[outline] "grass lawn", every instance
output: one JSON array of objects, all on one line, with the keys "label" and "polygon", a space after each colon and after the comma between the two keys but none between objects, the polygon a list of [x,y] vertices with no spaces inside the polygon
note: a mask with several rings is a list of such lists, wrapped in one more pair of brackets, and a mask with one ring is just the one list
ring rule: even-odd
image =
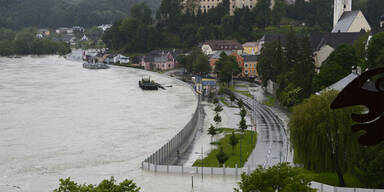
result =
[{"label": "grass lawn", "polygon": [[[314,181],[322,183],[329,185],[335,186],[339,186],[339,182],[338,177],[336,173],[318,173],[304,169],[302,169],[304,175],[310,178]],[[345,175],[344,173],[344,180],[347,187],[358,188],[363,188],[365,187],[356,176],[350,173],[346,173]]]},{"label": "grass lawn", "polygon": [[[238,164],[238,167],[243,167],[244,164],[253,150],[256,144],[256,133],[252,131],[244,131],[244,138],[240,140],[241,136],[241,132],[235,132],[236,137],[240,139],[234,150],[234,155],[232,155],[232,147],[229,143],[230,137],[233,129],[221,129],[219,130],[226,134],[224,138],[223,138],[217,142],[218,144],[217,149],[212,150],[207,157],[203,159],[203,167],[219,167],[219,164],[215,155],[220,151],[220,147],[224,147],[223,148],[224,153],[228,155],[229,158],[225,164],[227,168],[228,167],[235,168],[235,165]],[[201,159],[194,162],[193,166],[201,167]],[[240,142],[242,142],[242,163],[240,163]]]},{"label": "grass lawn", "polygon": [[276,99],[276,98],[271,96],[267,96],[268,100],[264,102],[264,105],[270,106],[274,106]]}]

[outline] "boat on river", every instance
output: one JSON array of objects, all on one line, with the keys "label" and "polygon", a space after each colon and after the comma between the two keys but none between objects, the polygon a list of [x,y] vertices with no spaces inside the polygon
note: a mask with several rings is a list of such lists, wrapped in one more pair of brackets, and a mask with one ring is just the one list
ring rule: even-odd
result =
[{"label": "boat on river", "polygon": [[139,87],[143,89],[144,90],[158,90],[159,86],[160,85],[149,78],[151,77],[143,77],[142,80],[139,81]]},{"label": "boat on river", "polygon": [[92,63],[86,62],[88,63],[83,63],[83,68],[92,69],[106,69],[110,68],[107,64],[101,63]]}]

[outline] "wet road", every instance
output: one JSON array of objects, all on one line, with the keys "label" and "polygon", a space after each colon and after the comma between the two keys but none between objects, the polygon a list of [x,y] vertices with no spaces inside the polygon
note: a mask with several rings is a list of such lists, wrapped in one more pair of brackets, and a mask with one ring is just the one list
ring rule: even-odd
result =
[{"label": "wet road", "polygon": [[258,138],[257,143],[255,148],[244,167],[249,167],[252,171],[259,166],[265,167],[269,167],[278,164],[278,163],[287,161],[288,147],[288,143],[286,133],[283,124],[279,118],[266,106],[261,104],[255,100],[243,95],[235,93],[237,98],[241,98],[246,105],[250,107],[250,110],[252,114],[252,120],[253,130],[256,124],[256,130],[258,134]]}]

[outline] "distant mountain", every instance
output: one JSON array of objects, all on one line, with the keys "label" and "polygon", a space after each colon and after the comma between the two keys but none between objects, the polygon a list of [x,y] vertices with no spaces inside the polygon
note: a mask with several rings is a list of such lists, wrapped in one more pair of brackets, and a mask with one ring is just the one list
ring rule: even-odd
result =
[{"label": "distant mountain", "polygon": [[160,6],[161,0],[0,0],[0,27],[12,28],[35,27],[44,27],[53,28],[63,26],[69,26],[78,25],[87,27],[107,23],[112,23],[117,20],[128,16],[130,11],[131,6],[137,3],[142,2],[146,3],[152,10],[156,10]]}]

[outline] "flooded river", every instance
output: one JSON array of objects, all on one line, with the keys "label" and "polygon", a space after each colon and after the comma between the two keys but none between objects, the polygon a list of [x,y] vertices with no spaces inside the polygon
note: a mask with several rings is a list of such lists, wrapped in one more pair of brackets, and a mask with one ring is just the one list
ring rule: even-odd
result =
[{"label": "flooded river", "polygon": [[[140,169],[140,162],[164,144],[183,127],[190,119],[196,107],[197,100],[192,91],[188,86],[171,78],[155,73],[130,68],[116,67],[106,70],[91,70],[83,69],[81,63],[65,60],[56,56],[34,57],[29,56],[18,59],[0,58],[0,191],[29,191],[34,192],[51,191],[58,186],[59,179],[69,177],[80,183],[96,184],[113,176],[119,181],[126,179],[132,179],[141,187],[143,192],[168,192],[191,191],[191,175],[154,174]],[[205,176],[203,182],[199,176],[195,175],[195,191],[232,191],[238,179],[229,177]],[[165,86],[173,85],[165,90],[153,91],[142,91],[138,86],[138,81],[144,75],[149,75],[155,80]]]}]

